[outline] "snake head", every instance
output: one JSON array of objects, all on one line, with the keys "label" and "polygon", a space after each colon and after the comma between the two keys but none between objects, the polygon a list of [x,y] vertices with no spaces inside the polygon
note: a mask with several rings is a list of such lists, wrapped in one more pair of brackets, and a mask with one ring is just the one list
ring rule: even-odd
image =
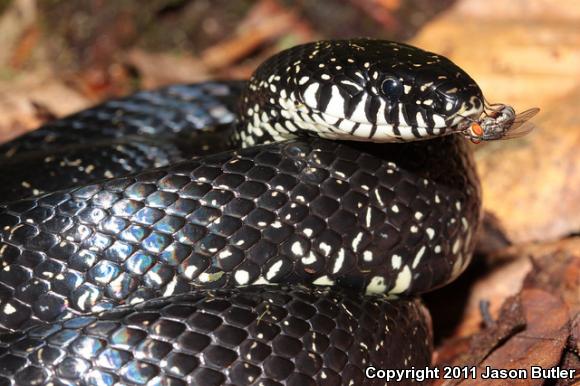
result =
[{"label": "snake head", "polygon": [[452,128],[466,117],[478,117],[483,110],[483,97],[480,89],[470,76],[445,57],[400,43],[368,39],[343,41],[322,41],[295,47],[277,54],[258,68],[250,82],[250,90],[244,102],[250,112],[260,111],[259,121],[263,123],[272,109],[278,109],[274,115],[283,117],[269,122],[271,127],[279,122],[283,129],[288,124],[293,135],[305,132],[327,138],[347,140],[386,142],[429,138],[453,132]]}]

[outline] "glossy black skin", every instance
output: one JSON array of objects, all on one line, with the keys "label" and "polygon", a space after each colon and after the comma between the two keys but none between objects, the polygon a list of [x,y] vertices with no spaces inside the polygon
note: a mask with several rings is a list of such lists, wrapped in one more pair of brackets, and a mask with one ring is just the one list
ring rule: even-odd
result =
[{"label": "glossy black skin", "polygon": [[0,146],[0,202],[8,202],[102,179],[123,176],[143,170],[166,165],[194,156],[219,152],[228,148],[222,138],[234,128],[236,117],[236,105],[246,81],[212,82],[192,85],[175,85],[152,92],[143,91],[126,98],[111,100],[97,106],[46,124],[35,130]]},{"label": "glossy black skin", "polygon": [[[214,94],[224,84],[183,86],[143,93],[123,101],[116,101],[51,124],[1,147],[5,160],[0,166],[14,174],[3,182],[0,215],[0,255],[4,268],[0,273],[0,327],[14,332],[0,337],[0,380],[6,384],[31,384],[50,377],[58,384],[77,383],[61,371],[63,355],[45,357],[40,347],[50,345],[48,337],[22,328],[48,322],[47,330],[59,329],[65,319],[145,299],[193,291],[191,295],[154,304],[177,303],[188,306],[213,300],[212,292],[196,292],[202,287],[222,287],[218,295],[237,300],[235,294],[262,290],[265,297],[293,297],[302,290],[341,309],[354,295],[363,312],[391,323],[387,333],[379,322],[370,330],[379,334],[368,338],[368,355],[389,360],[381,365],[427,366],[430,350],[429,323],[415,305],[399,301],[391,302],[342,292],[336,296],[316,293],[317,289],[266,288],[230,289],[239,284],[235,274],[242,269],[252,278],[267,274],[277,262],[281,264],[271,281],[307,284],[325,273],[341,287],[364,290],[373,274],[383,277],[386,291],[394,287],[402,269],[393,267],[390,254],[401,254],[400,266],[412,266],[420,249],[426,248],[413,272],[413,280],[401,294],[416,294],[446,283],[466,265],[473,246],[472,238],[462,247],[461,257],[451,252],[454,238],[466,236],[460,220],[465,217],[473,233],[478,225],[480,205],[479,185],[464,140],[455,136],[411,144],[381,145],[333,142],[310,138],[219,154],[174,164],[196,152],[185,140],[208,127],[218,127],[217,135],[205,143],[224,150],[225,131],[232,130],[237,91],[242,83],[229,84],[229,92]],[[99,337],[105,346],[121,345],[129,357],[136,358],[139,349],[149,337],[139,331],[131,342],[116,342],[112,330]],[[138,375],[159,375],[164,383],[181,384],[187,376],[170,374],[165,362],[149,361]],[[106,150],[117,151],[119,145],[152,147],[134,160],[118,168],[119,158],[106,158]],[[342,381],[331,377],[327,384],[346,384],[343,376],[363,371],[359,347],[340,348],[354,366],[351,370],[341,369]],[[91,377],[111,374],[96,357],[66,369],[83,369],[81,384]],[[229,367],[212,366],[225,384],[242,384],[254,369],[234,374]],[[354,231],[363,231],[363,247],[380,252],[370,265],[353,246]],[[118,329],[131,322],[118,316],[143,310],[130,305],[126,310],[97,316],[98,320],[114,319]],[[271,354],[258,366],[262,374],[284,370],[283,364],[267,365],[276,355]],[[267,385],[290,385],[297,380],[281,373],[279,378],[268,376]],[[72,320],[70,337],[88,334],[80,319]],[[162,341],[176,344],[178,327],[166,329]],[[59,188],[81,185],[43,196],[19,199],[53,189],[57,183]],[[29,170],[43,166],[56,173],[53,179]],[[322,355],[322,367],[333,368],[335,360],[332,354]],[[338,271],[334,273],[340,247],[348,250]],[[75,174],[76,182],[66,178],[69,173],[60,171],[62,160]],[[372,210],[376,220],[367,225],[362,209]],[[319,381],[315,374],[296,378],[306,384]],[[381,346],[381,336],[406,344]],[[219,260],[217,251],[231,251],[234,259]],[[290,302],[279,307],[290,315],[296,312]],[[302,264],[310,250],[316,258],[314,264]],[[213,341],[221,339],[217,331],[203,331]],[[56,339],[54,343],[70,354],[68,343]],[[111,382],[127,373],[122,369],[113,371]],[[187,371],[185,362],[175,362],[175,371]],[[265,316],[252,307],[254,320],[261,321]],[[436,238],[429,240],[425,230],[434,227]],[[95,139],[102,146],[90,154]],[[443,249],[441,255],[433,252],[436,244]],[[202,354],[188,352],[198,362]],[[297,321],[289,323],[291,328],[302,325]],[[399,357],[402,347],[409,357]],[[130,245],[130,250],[119,246],[119,242]],[[340,316],[329,317],[340,325]],[[158,170],[144,170],[172,163]],[[233,317],[244,315],[241,311],[233,311]],[[279,218],[283,226],[271,226]],[[111,173],[116,179],[103,182]],[[308,330],[319,324],[309,321]],[[183,126],[184,117],[194,119]],[[301,251],[291,247],[298,241]],[[421,232],[409,231],[415,225]],[[238,351],[230,344],[226,349]]]},{"label": "glossy black skin", "polygon": [[418,301],[386,302],[380,299],[322,287],[314,289],[302,287],[287,288],[247,287],[233,290],[199,291],[122,308],[90,317],[82,317],[35,328],[26,333],[0,336],[0,385],[52,384],[56,385],[119,384],[134,386],[143,384],[180,386],[191,385],[215,386],[222,385],[314,386],[337,385],[384,385],[383,379],[365,379],[364,370],[368,364],[383,368],[423,368],[430,363],[431,339],[426,311]]},{"label": "glossy black skin", "polygon": [[[403,266],[412,267],[417,253],[423,249],[422,263],[411,269],[416,276],[400,294],[417,294],[444,284],[450,280],[459,256],[451,253],[455,239],[465,232],[461,225],[461,217],[466,216],[470,224],[477,224],[477,191],[473,174],[459,172],[471,166],[471,159],[465,156],[464,141],[456,136],[418,144],[364,145],[364,153],[355,146],[317,139],[267,145],[186,161],[167,167],[71,189],[0,206],[0,238],[5,269],[0,272],[2,304],[18,311],[0,314],[0,326],[12,330],[40,322],[46,322],[169,294],[205,287],[221,288],[253,283],[261,277],[273,283],[311,283],[324,276],[341,286],[364,291],[375,276],[383,277],[386,292],[393,288]],[[401,256],[401,266],[396,269],[392,266],[392,254]],[[365,250],[371,252],[375,258],[369,262],[363,258]],[[458,201],[462,211],[448,212]],[[427,233],[427,228],[438,230],[431,239]],[[414,215],[418,210],[425,216],[419,222]],[[441,253],[434,252],[437,245],[442,247]],[[237,275],[248,278],[241,283]]]},{"label": "glossy black skin", "polygon": [[[152,229],[131,213],[129,202],[150,202],[145,198],[160,188],[169,199],[179,190],[195,208],[211,207],[208,194],[224,190],[224,184],[251,200],[252,191],[265,193],[250,209],[255,214],[244,217],[252,229],[259,220],[294,212],[288,205],[296,195],[306,195],[306,218],[284,223],[289,233],[274,229],[262,229],[256,245],[276,250],[271,259],[281,255],[290,262],[301,257],[291,255],[290,238],[308,240],[312,246],[332,235],[339,238],[334,246],[351,243],[345,232],[345,215],[353,215],[368,207],[386,215],[391,204],[399,205],[400,216],[384,218],[388,222],[373,224],[369,240],[376,250],[390,250],[412,257],[425,240],[424,232],[416,239],[408,231],[398,232],[414,223],[413,214],[417,208],[429,213],[421,229],[430,225],[447,231],[440,236],[455,235],[459,228],[436,222],[448,219],[448,209],[456,199],[461,200],[465,212],[477,217],[479,199],[476,180],[464,141],[458,137],[447,137],[436,141],[397,145],[344,144],[318,139],[308,139],[238,151],[246,161],[231,165],[234,152],[211,156],[131,177],[125,177],[83,188],[74,188],[45,196],[6,204],[0,215],[2,226],[2,261],[11,268],[0,272],[0,294],[4,311],[9,303],[17,312],[1,314],[2,327],[15,330],[43,322],[55,327],[62,325],[57,320],[87,313],[93,300],[95,309],[112,307],[140,297],[145,299],[163,295],[173,278],[178,278],[175,293],[193,290],[204,284],[197,280],[183,280],[183,265],[154,253],[151,264],[164,285],[158,286],[150,273],[139,274],[137,261],[117,246],[96,253],[90,249],[103,244],[92,236],[99,234],[112,238],[124,238],[109,217],[98,219],[104,208],[117,202],[117,218],[124,224]],[[53,344],[46,337],[34,335],[34,330],[6,335],[0,339],[0,378],[7,384],[25,384],[51,377],[62,384],[76,383],[70,377],[81,376],[83,382],[95,377],[106,377],[112,372],[100,366],[99,356],[81,360],[73,349],[87,340],[85,325],[71,329],[73,339],[62,344],[56,337]],[[431,336],[423,312],[400,310],[404,303],[381,301],[385,318],[390,321],[388,338],[411,348],[406,366],[427,366],[430,350],[429,339],[416,336]],[[387,280],[392,286],[395,273],[388,260],[372,267],[351,252],[344,263],[345,270],[334,275],[339,285],[364,289],[364,277],[379,273],[392,278]],[[207,274],[218,268],[229,271],[213,285],[232,286],[233,267],[210,264],[212,253],[207,250],[210,240],[226,242],[234,248],[235,240],[224,236],[229,232],[226,221],[223,228],[212,226],[205,234],[205,241],[196,243],[195,248]],[[409,290],[417,293],[447,281],[454,259],[427,255],[422,258],[430,264],[420,266],[420,277]],[[143,368],[143,376],[158,375],[174,384],[181,384],[177,375],[167,373],[166,364],[155,361]],[[235,255],[250,270],[266,271],[270,265],[256,262],[251,248]],[[308,282],[313,275],[298,263],[283,279],[289,282]],[[204,211],[192,216],[174,212],[165,226],[177,226],[185,221],[202,221]],[[399,363],[403,351],[399,343],[387,347],[385,363]],[[242,216],[247,205],[239,200],[228,205],[222,215]],[[196,198],[191,196],[194,191],[183,189],[183,176],[192,181],[205,181]],[[193,244],[174,242],[177,253],[169,255],[174,259],[184,259],[183,251],[191,251]],[[98,351],[115,345],[112,332],[99,338]],[[107,285],[112,270],[96,268],[118,267],[121,286]],[[175,202],[156,203],[150,213],[175,210]],[[371,190],[367,191],[360,186],[377,184],[385,201],[381,206]],[[274,209],[279,200],[265,198],[275,191],[284,192],[282,208]],[[311,239],[299,234],[307,222],[317,233]],[[224,369],[218,379],[231,376],[238,380],[256,371],[252,366],[249,373],[233,375]],[[268,296],[278,296],[292,290],[267,287]],[[8,191],[21,189],[17,178],[3,188]],[[441,192],[441,206],[432,205],[432,193]],[[345,348],[344,355],[359,364],[356,352]],[[243,188],[237,181],[240,174],[253,183]],[[123,115],[116,113],[115,124],[123,128]],[[361,366],[340,374],[361,374]],[[118,370],[109,378],[124,377],[125,370]],[[311,379],[296,378],[307,384],[320,379],[312,375]],[[132,250],[144,250],[144,243],[136,242]],[[165,341],[172,342],[176,340],[168,329]],[[272,384],[293,384],[290,377]],[[133,197],[122,205],[115,197]],[[63,129],[57,136],[67,139],[70,134]],[[264,372],[270,361],[256,364]],[[343,209],[333,215],[333,202]],[[10,232],[16,223],[21,223],[20,231]],[[427,178],[431,185],[424,188],[422,178]],[[335,183],[340,180],[348,182],[343,188]],[[323,356],[323,363],[332,363],[330,357]],[[137,181],[144,182],[141,189],[135,189]],[[38,347],[32,351],[23,351],[22,347]],[[338,384],[332,375],[327,384]],[[133,345],[149,345],[138,339]],[[166,89],[151,94],[167,95]],[[327,263],[315,267],[326,270]],[[370,315],[377,316],[378,312],[372,308]],[[94,175],[83,173],[88,181]],[[446,253],[452,248],[447,240]],[[246,225],[240,232],[250,232]],[[245,341],[239,344],[245,348],[249,343]],[[388,166],[395,161],[397,169]],[[393,176],[386,170],[397,170]]]}]

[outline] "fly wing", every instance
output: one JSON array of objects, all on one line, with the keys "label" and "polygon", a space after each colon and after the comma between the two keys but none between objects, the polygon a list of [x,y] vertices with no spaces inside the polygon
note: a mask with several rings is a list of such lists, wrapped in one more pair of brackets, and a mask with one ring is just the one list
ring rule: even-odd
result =
[{"label": "fly wing", "polygon": [[531,122],[519,122],[516,128],[512,127],[500,137],[495,139],[504,140],[518,138],[524,136],[535,129],[536,125]]},{"label": "fly wing", "polygon": [[533,108],[529,109],[524,111],[525,112],[520,113],[515,116],[513,124],[510,127],[509,131],[516,129],[522,125],[524,123],[536,115],[540,110],[539,108]]},{"label": "fly wing", "polygon": [[510,126],[499,139],[503,140],[508,139],[518,138],[523,136],[535,129],[536,125],[528,120],[532,118],[541,110],[538,108],[532,108],[516,115],[513,122]]}]

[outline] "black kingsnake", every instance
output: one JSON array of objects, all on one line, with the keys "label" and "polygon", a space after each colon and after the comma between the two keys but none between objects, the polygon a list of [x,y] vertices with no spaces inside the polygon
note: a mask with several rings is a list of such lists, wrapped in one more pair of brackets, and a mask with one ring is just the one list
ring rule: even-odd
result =
[{"label": "black kingsnake", "polygon": [[[445,284],[460,274],[470,260],[480,215],[479,185],[465,138],[456,132],[474,136],[468,125],[480,119],[486,105],[477,83],[448,59],[407,45],[385,41],[361,39],[310,43],[284,51],[262,64],[249,82],[218,82],[173,86],[114,100],[48,124],[0,147],[0,328],[7,332],[0,336],[0,385],[116,385],[379,385],[385,380],[365,378],[365,368],[419,368],[429,365],[432,345],[428,313],[414,296]],[[384,292],[403,299],[385,299]]]}]

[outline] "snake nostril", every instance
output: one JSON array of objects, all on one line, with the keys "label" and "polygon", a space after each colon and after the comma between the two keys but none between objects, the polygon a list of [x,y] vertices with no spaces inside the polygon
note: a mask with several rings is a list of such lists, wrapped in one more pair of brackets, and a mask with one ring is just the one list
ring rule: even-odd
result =
[{"label": "snake nostril", "polygon": [[433,101],[431,105],[431,109],[439,114],[446,115],[451,114],[457,110],[460,104],[459,99],[453,94],[448,93],[444,91],[439,88],[433,90],[430,94],[427,99]]}]

